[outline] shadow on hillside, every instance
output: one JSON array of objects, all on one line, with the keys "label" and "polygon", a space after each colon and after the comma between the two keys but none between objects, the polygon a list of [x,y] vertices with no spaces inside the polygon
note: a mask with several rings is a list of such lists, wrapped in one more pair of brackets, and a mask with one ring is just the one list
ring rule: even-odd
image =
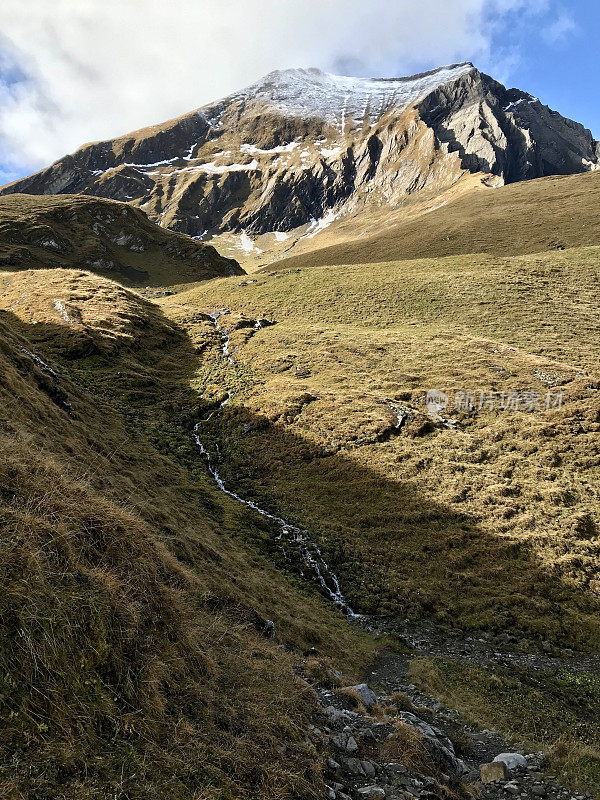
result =
[{"label": "shadow on hillside", "polygon": [[[532,549],[487,534],[471,516],[458,514],[449,506],[421,494],[410,482],[396,482],[364,467],[342,450],[333,454],[244,407],[231,405],[202,427],[204,441],[227,487],[308,532],[320,546],[326,560],[339,579],[344,596],[356,612],[430,618],[449,625],[504,630],[581,647],[599,642],[598,597],[566,582],[543,567]],[[64,323],[28,325],[5,311],[1,317],[29,340],[43,358],[53,354],[75,381],[84,372],[89,378],[87,389],[97,386],[99,402],[114,403],[167,456],[193,473],[204,472],[206,510],[224,530],[266,552],[278,565],[296,574],[308,571],[285,561],[277,544],[278,526],[220,491],[208,473],[205,460],[193,440],[193,425],[205,417],[209,408],[189,386],[201,360],[186,332],[172,324],[155,304],[138,299],[147,321],[130,342],[102,351],[102,332],[96,334],[95,351],[83,355],[78,347],[65,359],[64,345],[76,335]]]},{"label": "shadow on hillside", "polygon": [[243,408],[225,408],[221,421],[215,420],[212,431],[220,453],[219,471],[227,487],[298,527],[309,530],[322,549],[325,559],[338,577],[346,599],[355,612],[429,618],[448,625],[504,630],[583,646],[597,640],[597,599],[590,593],[586,596],[540,564],[533,548],[488,534],[469,514],[460,514],[448,505],[421,494],[412,483],[391,480],[363,466],[343,451],[330,455],[311,442]]}]

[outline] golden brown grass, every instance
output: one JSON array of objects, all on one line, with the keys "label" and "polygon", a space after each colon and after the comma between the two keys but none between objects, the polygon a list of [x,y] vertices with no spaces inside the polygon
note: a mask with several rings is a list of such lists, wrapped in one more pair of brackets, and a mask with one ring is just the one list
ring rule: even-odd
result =
[{"label": "golden brown grass", "polygon": [[[372,645],[354,631],[311,590],[282,575],[250,542],[270,535],[251,515],[218,495],[202,468],[183,467],[189,431],[179,427],[180,416],[198,412],[178,404],[191,401],[188,385],[195,358],[189,341],[151,304],[103,279],[74,271],[24,272],[7,276],[0,302],[0,423],[1,625],[0,668],[0,787],[8,797],[139,798],[228,798],[313,796],[321,787],[318,765],[304,741],[304,723],[315,702],[307,683],[296,675],[303,670],[303,653],[315,648],[317,657],[353,672],[372,654]],[[267,618],[275,621],[276,638],[272,643],[260,635]],[[56,296],[64,300],[71,322],[53,307]],[[57,381],[30,354],[38,355],[57,373]],[[165,455],[152,444],[163,432]],[[153,418],[154,428],[145,427],[146,413]]]},{"label": "golden brown grass", "polygon": [[92,270],[127,285],[159,287],[187,284],[210,278],[243,273],[235,261],[219,256],[213,247],[202,244],[187,237],[151,223],[143,212],[124,203],[81,195],[39,196],[17,194],[0,197],[0,271],[30,268],[71,268]]},{"label": "golden brown grass", "polygon": [[[315,250],[295,256],[293,248],[289,257],[271,264],[267,269],[281,270],[311,266],[363,264],[421,258],[437,258],[460,254],[487,253],[499,256],[517,255],[600,244],[600,174],[594,172],[581,175],[545,178],[513,184],[501,188],[483,190],[479,187],[455,199],[441,197],[442,205],[415,217],[404,209],[397,210],[395,222],[392,213],[381,218],[379,231],[356,238],[351,229],[346,232],[347,241],[329,245],[328,238],[337,234],[328,232],[314,240]],[[361,219],[356,226],[361,232],[366,228]]]},{"label": "golden brown grass", "polygon": [[[361,611],[431,616],[447,624],[518,630],[526,636],[586,647],[600,645],[598,566],[598,495],[600,396],[596,389],[600,332],[594,312],[600,299],[597,247],[505,259],[471,256],[360,266],[328,267],[259,278],[255,284],[238,286],[239,281],[220,281],[165,300],[163,307],[201,341],[206,325],[194,320],[194,310],[228,306],[234,311],[273,317],[279,324],[251,336],[237,331],[231,338],[239,368],[223,367],[208,346],[194,384],[209,396],[226,385],[235,395],[213,430],[224,451],[223,474],[235,487],[318,534],[350,600]],[[544,395],[550,386],[564,390],[563,409],[536,413],[487,411],[449,414],[459,421],[457,431],[428,425],[423,398],[429,388],[507,391],[532,390]],[[391,404],[407,407],[413,419],[398,435]]]}]

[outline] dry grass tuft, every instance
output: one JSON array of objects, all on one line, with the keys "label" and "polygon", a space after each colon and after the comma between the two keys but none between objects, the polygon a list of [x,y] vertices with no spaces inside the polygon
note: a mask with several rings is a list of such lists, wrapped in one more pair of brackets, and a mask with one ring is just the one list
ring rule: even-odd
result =
[{"label": "dry grass tuft", "polygon": [[413,728],[402,722],[395,722],[393,735],[381,745],[382,756],[388,761],[399,763],[411,770],[437,778],[439,772],[433,760],[427,750],[420,734]]}]

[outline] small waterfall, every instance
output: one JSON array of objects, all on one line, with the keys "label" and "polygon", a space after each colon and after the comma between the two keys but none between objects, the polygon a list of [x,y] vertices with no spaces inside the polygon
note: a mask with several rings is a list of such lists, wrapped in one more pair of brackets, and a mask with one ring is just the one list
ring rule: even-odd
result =
[{"label": "small waterfall", "polygon": [[[304,565],[310,569],[324,592],[335,605],[347,615],[351,617],[356,616],[343,596],[338,579],[326,562],[318,546],[312,541],[308,532],[288,523],[282,518],[267,511],[251,501],[243,498],[233,490],[227,488],[211,456],[200,435],[201,428],[220,411],[231,400],[228,394],[218,407],[203,420],[197,423],[194,429],[194,440],[205,460],[209,471],[219,490],[231,498],[251,509],[265,518],[277,524],[280,532],[277,538],[285,553],[287,544],[299,554]],[[231,364],[235,364],[230,352],[230,342],[229,335],[217,321],[223,316],[229,313],[228,309],[222,309],[209,315],[222,343],[221,351],[224,358]]]},{"label": "small waterfall", "polygon": [[234,362],[229,350],[230,342],[230,336],[221,326],[218,321],[221,317],[230,313],[228,309],[224,308],[209,315],[217,332],[221,338],[222,346],[222,353],[229,363],[234,364]]}]

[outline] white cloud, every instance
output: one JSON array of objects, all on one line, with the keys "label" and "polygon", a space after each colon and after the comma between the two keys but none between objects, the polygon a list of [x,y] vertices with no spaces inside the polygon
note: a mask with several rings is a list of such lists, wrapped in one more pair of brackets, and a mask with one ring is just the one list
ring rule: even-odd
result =
[{"label": "white cloud", "polygon": [[[0,19],[0,164],[7,171],[43,166],[87,141],[107,138],[178,115],[247,85],[271,69],[295,66],[315,66],[332,71],[343,69],[359,74],[394,76],[455,61],[472,60],[488,69],[491,63],[490,48],[494,19],[504,14],[528,14],[546,9],[546,0],[385,0],[212,0],[1,0]],[[16,64],[27,77],[8,75]]]},{"label": "white cloud", "polygon": [[577,32],[577,26],[573,15],[569,12],[563,9],[553,21],[543,29],[542,34],[544,39],[550,44],[556,44],[565,40],[571,34]]}]

